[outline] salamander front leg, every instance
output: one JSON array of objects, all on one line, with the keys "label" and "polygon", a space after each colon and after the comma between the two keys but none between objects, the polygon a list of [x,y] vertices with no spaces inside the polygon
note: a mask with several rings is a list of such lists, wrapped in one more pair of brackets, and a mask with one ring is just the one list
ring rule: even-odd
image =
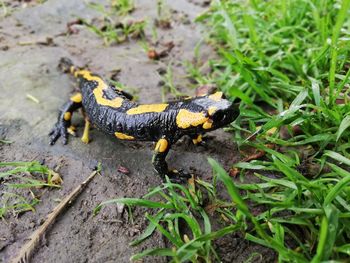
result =
[{"label": "salamander front leg", "polygon": [[155,148],[154,153],[152,160],[152,162],[157,173],[161,176],[164,181],[165,179],[165,175],[167,175],[172,182],[178,183],[182,183],[191,177],[190,174],[186,173],[181,170],[180,171],[173,169],[175,170],[169,170],[165,159],[169,151],[171,146],[168,139],[164,138],[161,138],[157,143]]},{"label": "salamander front leg", "polygon": [[50,144],[53,145],[58,139],[58,138],[62,136],[63,140],[63,144],[67,144],[68,134],[69,133],[73,135],[75,135],[75,127],[71,126],[71,120],[73,113],[73,112],[82,107],[82,97],[81,93],[77,93],[71,97],[69,102],[65,103],[59,112],[58,119],[55,125],[49,134],[50,138]]},{"label": "salamander front leg", "polygon": [[194,145],[200,145],[204,143],[203,140],[202,135],[200,134],[192,136],[191,137],[192,141]]},{"label": "salamander front leg", "polygon": [[189,137],[191,138],[194,145],[204,147],[206,149],[208,149],[208,144],[206,142],[203,138],[202,134],[196,134]]}]

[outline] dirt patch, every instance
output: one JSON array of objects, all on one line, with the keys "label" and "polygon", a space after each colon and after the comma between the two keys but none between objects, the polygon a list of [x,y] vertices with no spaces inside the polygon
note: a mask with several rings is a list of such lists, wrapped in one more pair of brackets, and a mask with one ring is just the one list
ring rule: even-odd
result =
[{"label": "dirt patch", "polygon": [[[192,22],[195,16],[203,11],[205,4],[200,1],[167,1],[172,19],[170,26],[165,28],[157,27],[158,44],[154,43],[156,48],[171,41],[175,46],[160,60],[151,60],[139,41],[131,40],[118,45],[104,46],[101,39],[81,25],[73,25],[78,32],[67,35],[67,24],[79,18],[90,20],[101,15],[79,0],[53,0],[42,3],[14,9],[10,15],[0,20],[0,131],[1,139],[6,138],[14,143],[1,145],[0,152],[1,161],[20,161],[41,160],[51,168],[60,165],[59,172],[64,181],[61,189],[46,191],[34,212],[25,213],[16,218],[10,217],[0,222],[0,262],[8,262],[25,242],[27,237],[42,224],[44,218],[60,200],[85,179],[98,162],[102,162],[102,175],[95,178],[78,198],[57,221],[34,256],[33,262],[116,262],[128,262],[131,255],[146,248],[165,246],[164,239],[157,233],[140,246],[134,248],[127,245],[147,227],[144,216],[145,210],[140,208],[133,210],[133,223],[125,211],[119,214],[115,206],[105,207],[97,217],[92,215],[93,208],[102,201],[118,197],[141,197],[150,188],[160,184],[161,180],[153,171],[151,163],[153,143],[129,143],[117,141],[93,129],[91,136],[94,140],[88,145],[82,144],[79,138],[69,138],[68,146],[63,146],[60,141],[53,147],[49,147],[47,134],[57,118],[57,110],[66,100],[73,89],[73,84],[69,77],[58,72],[56,68],[60,57],[67,56],[82,66],[88,64],[91,69],[109,77],[116,71],[120,71],[117,76],[119,81],[132,89],[142,103],[159,102],[162,98],[163,73],[171,63],[174,84],[179,91],[191,95],[195,94],[186,76],[184,61],[192,61],[194,47],[201,38],[200,28]],[[208,148],[195,147],[185,139],[178,143],[167,157],[171,166],[193,170],[204,179],[211,179],[211,170],[207,162],[207,155],[215,158],[227,168],[238,158],[236,148],[230,137],[222,131],[216,131],[208,142]],[[226,262],[243,262],[255,251],[273,258],[271,252],[246,242],[240,237],[228,237],[218,242],[218,251]],[[136,9],[132,15],[135,19],[146,19],[151,22],[158,17],[155,0],[136,1]],[[79,117],[73,120],[78,123],[78,134],[82,132],[82,123]],[[126,167],[131,173],[126,175],[117,170],[121,166]],[[161,259],[149,258],[143,262],[162,262]],[[152,39],[151,27],[146,32],[146,39]],[[202,53],[206,56],[211,53],[210,48],[204,48]]]}]

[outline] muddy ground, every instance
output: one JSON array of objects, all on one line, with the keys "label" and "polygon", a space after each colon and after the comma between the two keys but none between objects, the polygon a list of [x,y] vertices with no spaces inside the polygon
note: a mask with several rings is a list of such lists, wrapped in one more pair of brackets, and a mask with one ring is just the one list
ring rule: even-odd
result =
[{"label": "muddy ground", "polygon": [[[171,63],[173,69],[174,83],[180,91],[190,95],[195,94],[186,76],[184,61],[193,62],[194,48],[202,36],[199,27],[192,20],[205,9],[205,1],[193,1],[179,0],[166,2],[172,13],[171,28],[164,29],[157,28],[157,36],[160,43],[174,42],[175,46],[168,56],[158,61],[150,60],[139,41],[131,40],[121,44],[105,46],[102,39],[81,25],[74,25],[74,34],[67,34],[67,23],[82,18],[89,20],[102,16],[80,0],[48,0],[41,4],[35,2],[5,1],[10,4],[0,20],[0,139],[11,140],[13,144],[1,144],[0,149],[0,161],[22,161],[39,160],[51,168],[57,168],[64,181],[61,189],[45,191],[35,212],[29,212],[0,221],[0,262],[8,262],[25,242],[27,237],[41,225],[46,216],[67,194],[84,180],[98,162],[102,163],[102,175],[95,178],[73,204],[62,214],[48,233],[33,257],[31,262],[129,262],[130,255],[148,248],[166,246],[165,240],[157,233],[140,246],[130,248],[128,244],[148,226],[144,217],[145,209],[135,209],[131,223],[126,212],[119,215],[115,206],[104,207],[98,216],[92,216],[92,209],[102,201],[118,197],[140,197],[151,188],[160,184],[161,180],[153,171],[151,163],[153,144],[122,142],[107,136],[96,130],[91,131],[92,140],[89,145],[82,144],[79,138],[70,137],[68,145],[64,146],[61,141],[49,147],[47,134],[55,122],[58,110],[72,92],[73,83],[71,79],[57,70],[58,59],[64,56],[70,57],[79,65],[89,65],[90,69],[108,77],[116,70],[121,70],[117,80],[131,88],[131,92],[137,95],[141,103],[161,102],[162,71]],[[168,158],[172,167],[190,169],[203,179],[210,180],[211,170],[206,159],[209,155],[218,160],[226,169],[238,159],[236,148],[229,135],[220,130],[213,133],[207,148],[195,147],[185,140],[175,145]],[[260,254],[254,261],[271,262],[275,257],[271,251],[245,241],[237,236],[228,236],[216,242],[217,251],[224,262],[244,262],[254,253]],[[130,15],[135,19],[147,19],[150,26],[157,16],[156,0],[138,0],[136,4],[136,10]],[[212,53],[208,46],[200,48],[203,61]],[[78,125],[78,134],[82,133],[82,123],[80,117],[73,119]],[[142,262],[166,262],[166,259],[147,258]],[[118,172],[119,165],[131,170],[128,175]],[[153,38],[149,26],[146,31],[146,39]],[[29,94],[38,99],[39,104],[28,98]]]}]

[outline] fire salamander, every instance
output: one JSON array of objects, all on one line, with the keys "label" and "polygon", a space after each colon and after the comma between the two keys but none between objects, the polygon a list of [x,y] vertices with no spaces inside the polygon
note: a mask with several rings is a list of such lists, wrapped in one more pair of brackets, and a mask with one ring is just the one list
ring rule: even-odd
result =
[{"label": "fire salamander", "polygon": [[155,169],[164,179],[166,174],[172,181],[179,181],[190,176],[181,170],[169,170],[165,159],[172,145],[180,138],[185,135],[190,136],[195,144],[202,142],[202,134],[222,127],[232,122],[239,114],[238,105],[225,99],[222,92],[214,93],[167,103],[153,104],[139,104],[133,101],[131,95],[106,82],[99,76],[89,71],[75,67],[69,59],[63,57],[60,61],[59,67],[63,72],[70,73],[79,80],[79,92],[73,95],[68,102],[64,104],[59,113],[57,122],[49,135],[51,145],[55,144],[59,137],[63,136],[63,143],[67,144],[68,133],[75,135],[75,127],[71,125],[72,113],[81,108],[85,119],[85,126],[82,140],[85,144],[89,142],[89,127],[93,125],[106,133],[114,136],[119,139],[124,140],[152,141],[156,142],[154,153],[152,160]]}]

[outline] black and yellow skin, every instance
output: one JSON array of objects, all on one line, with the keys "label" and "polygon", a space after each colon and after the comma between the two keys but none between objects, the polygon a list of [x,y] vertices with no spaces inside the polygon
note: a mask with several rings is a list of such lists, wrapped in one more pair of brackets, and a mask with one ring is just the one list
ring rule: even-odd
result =
[{"label": "black and yellow skin", "polygon": [[123,140],[152,141],[156,142],[155,152],[152,160],[155,170],[163,177],[167,175],[175,181],[182,176],[188,177],[186,173],[175,170],[169,170],[165,159],[172,145],[184,135],[190,136],[195,144],[201,142],[201,135],[205,133],[222,127],[232,122],[239,114],[238,105],[225,99],[222,92],[166,103],[156,104],[139,104],[131,100],[133,96],[107,83],[99,76],[88,71],[76,68],[69,59],[63,58],[60,63],[61,69],[74,75],[79,81],[79,92],[72,96],[69,102],[63,105],[58,116],[58,120],[50,134],[50,145],[54,144],[61,135],[63,139],[63,144],[67,143],[68,133],[74,134],[74,129],[71,125],[71,119],[73,112],[82,107],[86,122],[84,133],[82,140],[88,142],[88,131],[90,123],[106,133]]}]

